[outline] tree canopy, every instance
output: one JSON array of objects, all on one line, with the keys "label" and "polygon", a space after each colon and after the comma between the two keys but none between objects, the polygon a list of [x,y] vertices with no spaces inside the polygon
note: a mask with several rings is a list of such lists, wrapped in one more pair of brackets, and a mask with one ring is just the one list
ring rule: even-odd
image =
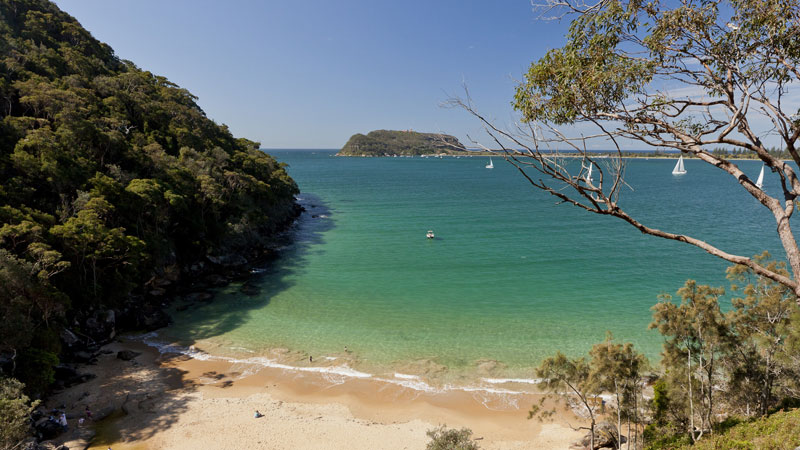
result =
[{"label": "tree canopy", "polygon": [[98,41],[74,19],[47,0],[0,0],[0,280],[0,309],[4,318],[16,318],[14,324],[0,327],[0,353],[38,345],[32,337],[56,329],[64,313],[96,306],[112,306],[165,267],[259,245],[294,215],[296,184],[273,158],[259,150],[259,143],[234,137],[225,126],[214,123],[203,112],[190,92],[117,56],[109,46]]}]

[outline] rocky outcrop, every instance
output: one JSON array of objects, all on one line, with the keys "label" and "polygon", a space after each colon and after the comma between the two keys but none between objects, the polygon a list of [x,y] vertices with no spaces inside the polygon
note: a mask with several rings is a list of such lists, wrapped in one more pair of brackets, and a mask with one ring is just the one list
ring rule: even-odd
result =
[{"label": "rocky outcrop", "polygon": [[573,443],[569,448],[576,450],[595,450],[603,448],[617,448],[619,444],[625,443],[627,440],[624,435],[620,437],[615,426],[608,422],[601,422],[595,426],[594,435],[594,447],[591,449],[591,432],[587,433],[584,437]]}]

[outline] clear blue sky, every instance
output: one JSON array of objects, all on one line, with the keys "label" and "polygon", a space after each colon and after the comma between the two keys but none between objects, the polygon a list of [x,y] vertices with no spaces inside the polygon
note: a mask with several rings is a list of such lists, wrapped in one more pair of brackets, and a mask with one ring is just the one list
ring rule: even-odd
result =
[{"label": "clear blue sky", "polygon": [[513,122],[512,101],[515,84],[531,63],[551,48],[562,45],[567,23],[538,20],[528,0],[339,0],[212,1],[208,0],[55,0],[59,7],[75,17],[98,39],[111,45],[119,57],[133,61],[141,68],[162,75],[198,96],[200,105],[215,122],[227,124],[235,135],[259,141],[266,148],[340,148],[353,133],[382,129],[407,129],[454,134],[466,144],[466,135],[480,136],[480,125],[464,111],[440,108],[439,104],[450,94],[460,94],[463,79],[469,86],[475,103],[488,116],[503,124]]}]

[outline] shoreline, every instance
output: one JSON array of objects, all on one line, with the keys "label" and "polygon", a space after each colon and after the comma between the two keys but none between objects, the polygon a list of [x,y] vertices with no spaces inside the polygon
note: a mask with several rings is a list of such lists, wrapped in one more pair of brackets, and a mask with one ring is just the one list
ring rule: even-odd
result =
[{"label": "shoreline", "polygon": [[[197,343],[188,347],[174,343],[159,340],[158,331],[127,337],[128,341],[143,344],[163,354],[180,354],[191,359],[236,365],[247,368],[247,372],[251,373],[266,369],[279,369],[289,372],[308,373],[352,379],[365,379],[397,385],[416,391],[439,394],[452,391],[476,392],[481,391],[493,394],[516,395],[533,394],[540,393],[535,387],[540,379],[520,377],[517,373],[510,374],[498,373],[498,368],[506,368],[503,363],[493,360],[485,360],[470,369],[452,372],[445,366],[441,366],[430,360],[412,360],[400,365],[380,365],[366,368],[358,367],[359,359],[348,352],[316,356],[312,362],[306,364],[308,353],[301,351],[294,351],[284,348],[273,348],[263,353],[246,356],[235,356],[225,355],[199,348],[203,344]],[[383,369],[375,371],[369,369]]]},{"label": "shoreline", "polygon": [[[428,441],[425,432],[443,423],[452,428],[469,427],[483,449],[564,448],[584,434],[568,427],[583,421],[561,406],[553,422],[527,420],[527,410],[542,398],[542,394],[531,393],[515,394],[516,401],[508,402],[508,394],[473,390],[422,391],[376,378],[347,377],[320,372],[298,371],[268,366],[255,370],[236,362],[193,358],[180,353],[162,353],[146,344],[127,339],[123,341],[105,345],[96,365],[81,366],[81,370],[95,372],[97,378],[53,394],[45,402],[47,409],[64,404],[70,418],[79,415],[87,405],[94,410],[113,409],[110,417],[93,425],[97,433],[88,448],[123,450],[169,448],[329,448],[333,449],[424,448]],[[132,350],[141,354],[129,361],[116,358],[119,350]],[[71,430],[57,441],[63,444],[74,434]],[[256,408],[265,416],[259,419],[252,417]]]}]

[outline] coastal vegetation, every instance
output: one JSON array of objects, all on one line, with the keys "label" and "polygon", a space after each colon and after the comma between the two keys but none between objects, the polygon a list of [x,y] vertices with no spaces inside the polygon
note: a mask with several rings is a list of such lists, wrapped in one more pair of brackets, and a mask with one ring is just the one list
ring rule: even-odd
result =
[{"label": "coastal vegetation", "polygon": [[[590,423],[585,445],[596,448],[594,440],[603,438],[603,446],[619,448],[624,441],[631,448],[661,449],[688,448],[739,448],[735,443],[747,442],[747,448],[774,448],[757,439],[754,430],[772,428],[786,436],[788,449],[800,445],[798,410],[790,409],[800,404],[800,325],[800,312],[793,290],[775,281],[758,275],[746,265],[734,265],[727,270],[732,298],[730,308],[723,308],[719,301],[727,290],[687,281],[678,292],[681,301],[677,304],[670,295],[663,295],[653,309],[651,328],[658,330],[664,340],[661,363],[651,368],[644,357],[629,343],[615,343],[611,336],[592,347],[588,357],[570,358],[560,353],[545,359],[536,371],[542,388],[556,396],[566,398]],[[766,253],[753,257],[758,263],[778,273],[786,273],[785,263],[774,261]],[[552,413],[534,404],[529,417],[549,418]],[[606,419],[599,433],[596,426],[600,417]],[[602,400],[602,394],[611,394],[609,403]],[[652,388],[652,395],[645,397],[644,390]]]},{"label": "coastal vegetation", "polygon": [[427,432],[427,435],[431,440],[426,447],[426,450],[479,450],[479,446],[471,437],[473,432],[467,428],[457,429],[449,429],[443,425]]},{"label": "coastal vegetation", "polygon": [[365,134],[354,134],[337,154],[337,156],[384,156],[407,155],[415,156],[422,155],[434,155],[445,154],[449,155],[460,154],[470,154],[464,146],[454,137],[449,135],[433,133],[422,133],[409,130],[398,131],[392,130],[376,130]]},{"label": "coastal vegetation", "polygon": [[0,0],[0,316],[0,366],[3,375],[24,381],[26,393],[39,397],[54,380],[56,364],[70,356],[66,349],[79,341],[95,344],[113,338],[118,328],[163,325],[163,318],[149,325],[138,319],[143,312],[160,309],[165,289],[186,278],[203,274],[203,268],[231,261],[230,255],[237,255],[237,263],[268,248],[270,237],[297,216],[294,195],[299,191],[280,163],[259,150],[259,143],[234,137],[227,128],[208,119],[190,92],[119,57],[55,4],[45,0]]}]

